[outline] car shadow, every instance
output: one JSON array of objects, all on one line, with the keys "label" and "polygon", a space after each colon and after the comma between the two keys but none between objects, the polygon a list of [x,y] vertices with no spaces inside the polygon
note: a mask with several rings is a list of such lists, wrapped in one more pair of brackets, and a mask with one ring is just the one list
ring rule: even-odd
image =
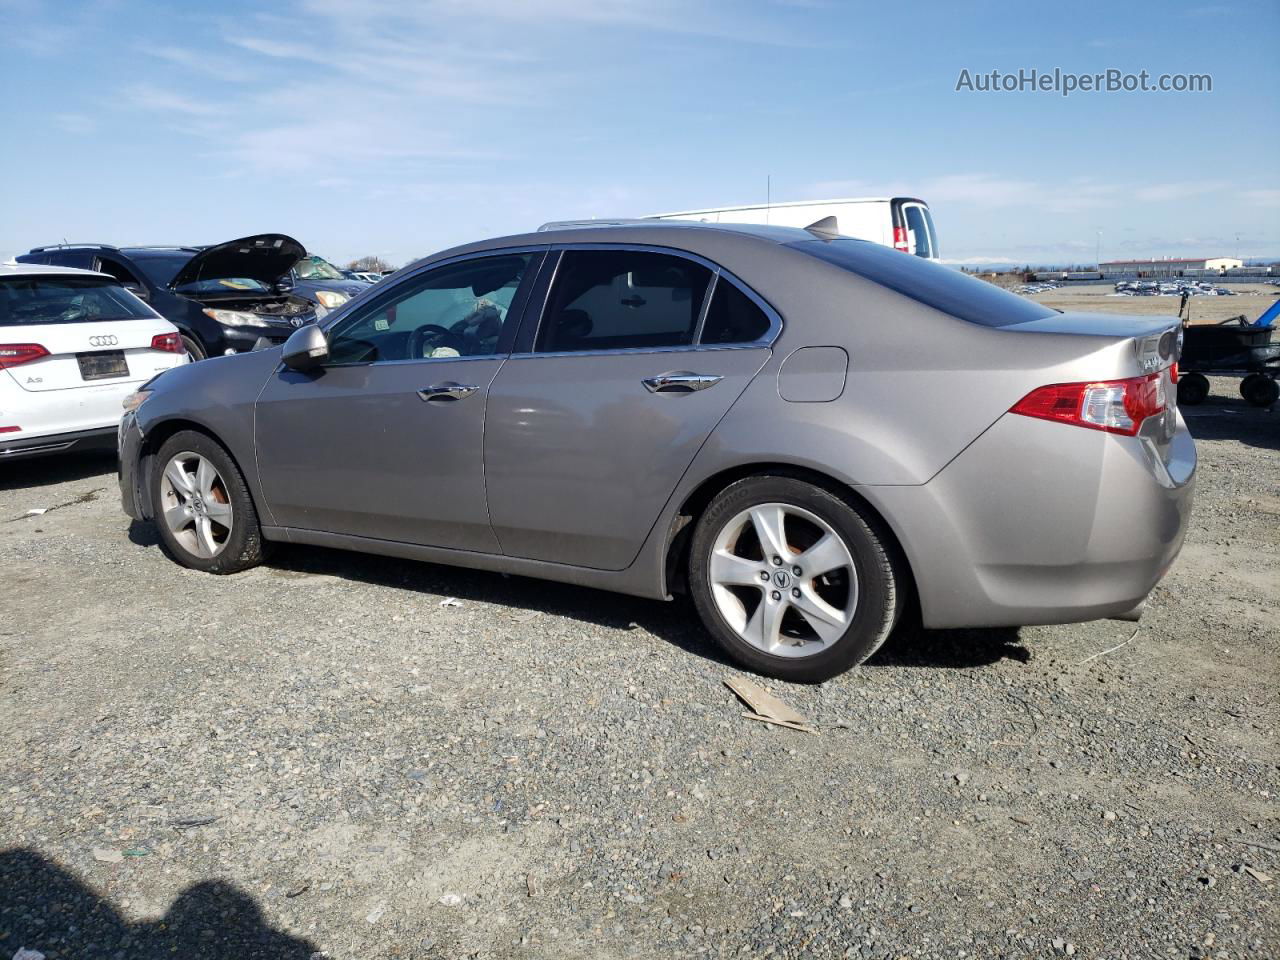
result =
[{"label": "car shadow", "polygon": [[131,960],[173,960],[242,960],[249,957],[265,960],[307,960],[319,950],[315,945],[273,928],[265,919],[253,898],[227,881],[198,882],[178,895],[164,916],[154,921],[129,922],[116,907],[67,870],[30,848],[13,848],[0,851],[0,931],[4,932],[0,953],[7,958],[24,948],[52,957],[127,957]]},{"label": "car shadow", "polygon": [[[664,602],[555,582],[428,563],[375,556],[327,548],[282,545],[273,552],[269,567],[280,575],[301,574],[325,575],[372,584],[505,607],[513,620],[531,611],[621,630],[640,628],[688,653],[724,666],[738,669],[706,632],[690,599],[683,596]],[[907,616],[881,650],[865,664],[869,667],[929,667],[961,669],[983,666],[1005,659],[1026,663],[1031,653],[1019,643],[1018,628],[979,630],[922,630]]]},{"label": "car shadow", "polygon": [[46,487],[116,472],[116,456],[114,451],[94,450],[83,452],[17,459],[10,461],[0,460],[0,491]]},{"label": "car shadow", "polygon": [[1179,407],[1193,437],[1198,440],[1232,440],[1261,449],[1280,450],[1280,402],[1272,408],[1266,409],[1252,407],[1241,400],[1211,396],[1202,403],[1193,407]]}]

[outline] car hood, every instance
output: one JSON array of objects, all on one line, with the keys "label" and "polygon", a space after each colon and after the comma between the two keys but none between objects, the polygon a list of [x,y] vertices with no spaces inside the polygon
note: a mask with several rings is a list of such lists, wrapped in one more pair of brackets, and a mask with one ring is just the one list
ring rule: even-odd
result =
[{"label": "car hood", "polygon": [[263,234],[238,239],[204,248],[182,267],[170,282],[170,289],[201,281],[235,278],[253,279],[270,286],[306,255],[305,249],[297,240],[283,234]]}]

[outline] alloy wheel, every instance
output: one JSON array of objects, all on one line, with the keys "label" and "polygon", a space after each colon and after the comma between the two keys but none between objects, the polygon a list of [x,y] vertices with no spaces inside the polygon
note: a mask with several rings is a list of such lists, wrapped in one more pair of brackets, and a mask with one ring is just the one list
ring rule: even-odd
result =
[{"label": "alloy wheel", "polygon": [[211,461],[194,452],[181,452],[170,459],[161,476],[161,503],[164,522],[178,544],[196,557],[213,558],[223,550],[230,535],[234,517],[225,482]]},{"label": "alloy wheel", "polygon": [[714,542],[708,567],[712,598],[724,621],[745,641],[770,655],[784,657],[809,657],[828,649],[847,632],[858,604],[858,582],[851,552],[843,538],[830,524],[812,512],[790,504],[774,502],[755,505],[737,514],[722,527]]}]

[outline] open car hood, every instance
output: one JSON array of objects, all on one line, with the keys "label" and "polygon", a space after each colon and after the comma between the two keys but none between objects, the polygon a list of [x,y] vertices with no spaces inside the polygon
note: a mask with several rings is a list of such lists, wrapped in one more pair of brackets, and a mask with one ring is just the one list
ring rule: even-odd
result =
[{"label": "open car hood", "polygon": [[238,239],[204,248],[182,267],[169,284],[170,290],[201,281],[237,278],[257,280],[269,286],[292,268],[295,263],[306,255],[305,248],[296,240],[283,234],[263,234]]}]

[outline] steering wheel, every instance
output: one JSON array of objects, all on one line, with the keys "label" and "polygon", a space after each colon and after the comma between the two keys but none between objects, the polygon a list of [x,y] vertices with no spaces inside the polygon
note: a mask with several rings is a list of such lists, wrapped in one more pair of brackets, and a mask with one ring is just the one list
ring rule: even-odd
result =
[{"label": "steering wheel", "polygon": [[453,347],[461,357],[467,354],[467,342],[455,332],[437,324],[426,324],[415,329],[410,336],[408,354],[412,359],[425,358],[428,354],[428,346],[432,349],[443,346]]}]

